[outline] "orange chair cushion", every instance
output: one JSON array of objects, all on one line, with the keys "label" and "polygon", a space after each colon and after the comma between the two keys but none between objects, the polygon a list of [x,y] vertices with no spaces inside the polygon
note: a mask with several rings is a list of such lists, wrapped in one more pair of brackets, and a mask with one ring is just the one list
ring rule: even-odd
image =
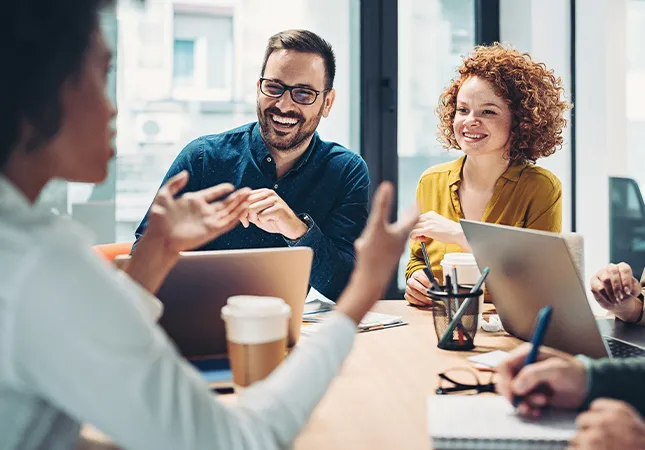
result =
[{"label": "orange chair cushion", "polygon": [[103,244],[93,246],[93,248],[98,254],[109,262],[112,262],[116,256],[120,255],[129,254],[132,248],[133,242],[123,242],[119,243]]}]

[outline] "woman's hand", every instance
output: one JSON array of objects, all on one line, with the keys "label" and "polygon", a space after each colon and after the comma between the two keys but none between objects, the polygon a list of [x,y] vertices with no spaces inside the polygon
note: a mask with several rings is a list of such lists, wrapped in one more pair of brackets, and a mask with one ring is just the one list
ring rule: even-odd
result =
[{"label": "woman's hand", "polygon": [[[248,200],[251,190],[247,188],[240,189],[234,192],[234,186],[228,183],[221,184],[196,192],[189,192],[177,197],[177,193],[181,191],[188,181],[188,174],[185,170],[170,179],[160,190],[153,201],[148,217],[148,225],[144,234],[163,243],[164,247],[171,252],[177,252],[195,249],[226,233],[236,226],[247,211],[249,205]],[[221,198],[228,194],[227,198]]]},{"label": "woman's hand", "polygon": [[412,208],[403,213],[396,222],[390,223],[390,215],[393,205],[394,192],[392,185],[388,182],[384,182],[378,188],[373,198],[371,211],[366,226],[354,245],[356,250],[356,264],[348,285],[339,298],[337,310],[345,314],[358,324],[363,317],[382,296],[391,278],[403,251],[410,232],[419,217],[416,208]]},{"label": "woman's hand", "polygon": [[425,293],[430,286],[429,278],[421,268],[413,273],[407,281],[404,297],[408,302],[410,304],[416,306],[428,306],[432,305],[432,299]]},{"label": "woman's hand", "polygon": [[237,225],[248,209],[250,189],[244,188],[234,192],[233,185],[226,183],[202,190],[177,196],[188,180],[188,173],[183,171],[169,180],[158,192],[149,211],[147,228],[139,241],[127,266],[126,271],[131,278],[136,281],[153,294],[157,292],[165,278],[176,262],[180,252],[197,248],[229,231]]},{"label": "woman's hand", "polygon": [[460,224],[444,217],[434,211],[431,211],[421,215],[418,222],[415,226],[410,235],[411,240],[424,241],[431,239],[447,244],[457,244],[465,251],[469,251],[470,249]]}]

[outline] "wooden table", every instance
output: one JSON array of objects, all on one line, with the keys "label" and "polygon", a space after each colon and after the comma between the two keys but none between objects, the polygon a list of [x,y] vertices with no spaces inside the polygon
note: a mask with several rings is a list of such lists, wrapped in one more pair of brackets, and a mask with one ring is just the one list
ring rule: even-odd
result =
[{"label": "wooden table", "polygon": [[[426,401],[437,386],[437,374],[453,367],[468,367],[467,356],[494,350],[510,350],[520,342],[504,333],[487,333],[479,330],[475,338],[476,348],[470,352],[443,351],[437,348],[437,340],[434,330],[431,311],[408,306],[405,301],[381,301],[375,306],[374,311],[403,316],[409,325],[364,333],[357,335],[354,347],[336,379],[314,412],[308,424],[296,441],[295,448],[304,450],[329,449],[430,449],[426,420]],[[101,435],[87,426],[82,435],[91,442],[82,449],[112,448]]]},{"label": "wooden table", "polygon": [[380,301],[374,311],[402,316],[410,325],[370,332],[357,335],[355,345],[340,373],[314,412],[309,423],[296,441],[295,448],[304,450],[329,449],[430,449],[426,420],[426,399],[437,388],[437,374],[453,367],[468,367],[467,356],[494,350],[510,350],[520,342],[504,333],[487,333],[479,330],[475,338],[476,348],[470,352],[443,351],[438,348],[431,311],[410,307],[403,301]]}]

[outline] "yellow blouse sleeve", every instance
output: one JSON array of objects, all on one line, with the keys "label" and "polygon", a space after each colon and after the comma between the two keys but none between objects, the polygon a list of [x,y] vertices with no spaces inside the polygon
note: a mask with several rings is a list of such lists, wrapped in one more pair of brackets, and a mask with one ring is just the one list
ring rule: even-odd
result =
[{"label": "yellow blouse sleeve", "polygon": [[535,188],[536,196],[532,204],[537,206],[528,212],[525,228],[560,233],[562,230],[562,186],[559,180],[555,179],[555,183],[545,178],[540,177],[536,180],[536,184]]},{"label": "yellow blouse sleeve", "polygon": [[[406,267],[405,276],[406,281],[410,278],[413,273],[425,267],[425,262],[423,259],[420,242],[411,239],[409,243],[410,247],[410,253],[409,260]],[[423,201],[421,197],[421,193],[423,189],[423,179],[421,179],[418,184],[416,192],[416,200],[420,211],[425,211]]]},{"label": "yellow blouse sleeve", "polygon": [[420,254],[421,254],[421,246],[419,241],[410,240],[410,256],[406,268],[405,276],[406,280],[410,278],[413,273],[424,268],[425,266],[425,262]]}]

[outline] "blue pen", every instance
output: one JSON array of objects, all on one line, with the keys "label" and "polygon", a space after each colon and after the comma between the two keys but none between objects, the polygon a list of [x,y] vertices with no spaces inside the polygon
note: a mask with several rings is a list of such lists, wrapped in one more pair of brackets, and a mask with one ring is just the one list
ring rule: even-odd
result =
[{"label": "blue pen", "polygon": [[[552,313],[552,306],[544,306],[538,313],[536,326],[531,340],[532,346],[531,350],[525,360],[524,366],[532,364],[536,361],[539,352],[539,348],[542,344],[549,324]],[[513,399],[513,406],[517,407],[523,398],[519,396],[515,396]]]}]

